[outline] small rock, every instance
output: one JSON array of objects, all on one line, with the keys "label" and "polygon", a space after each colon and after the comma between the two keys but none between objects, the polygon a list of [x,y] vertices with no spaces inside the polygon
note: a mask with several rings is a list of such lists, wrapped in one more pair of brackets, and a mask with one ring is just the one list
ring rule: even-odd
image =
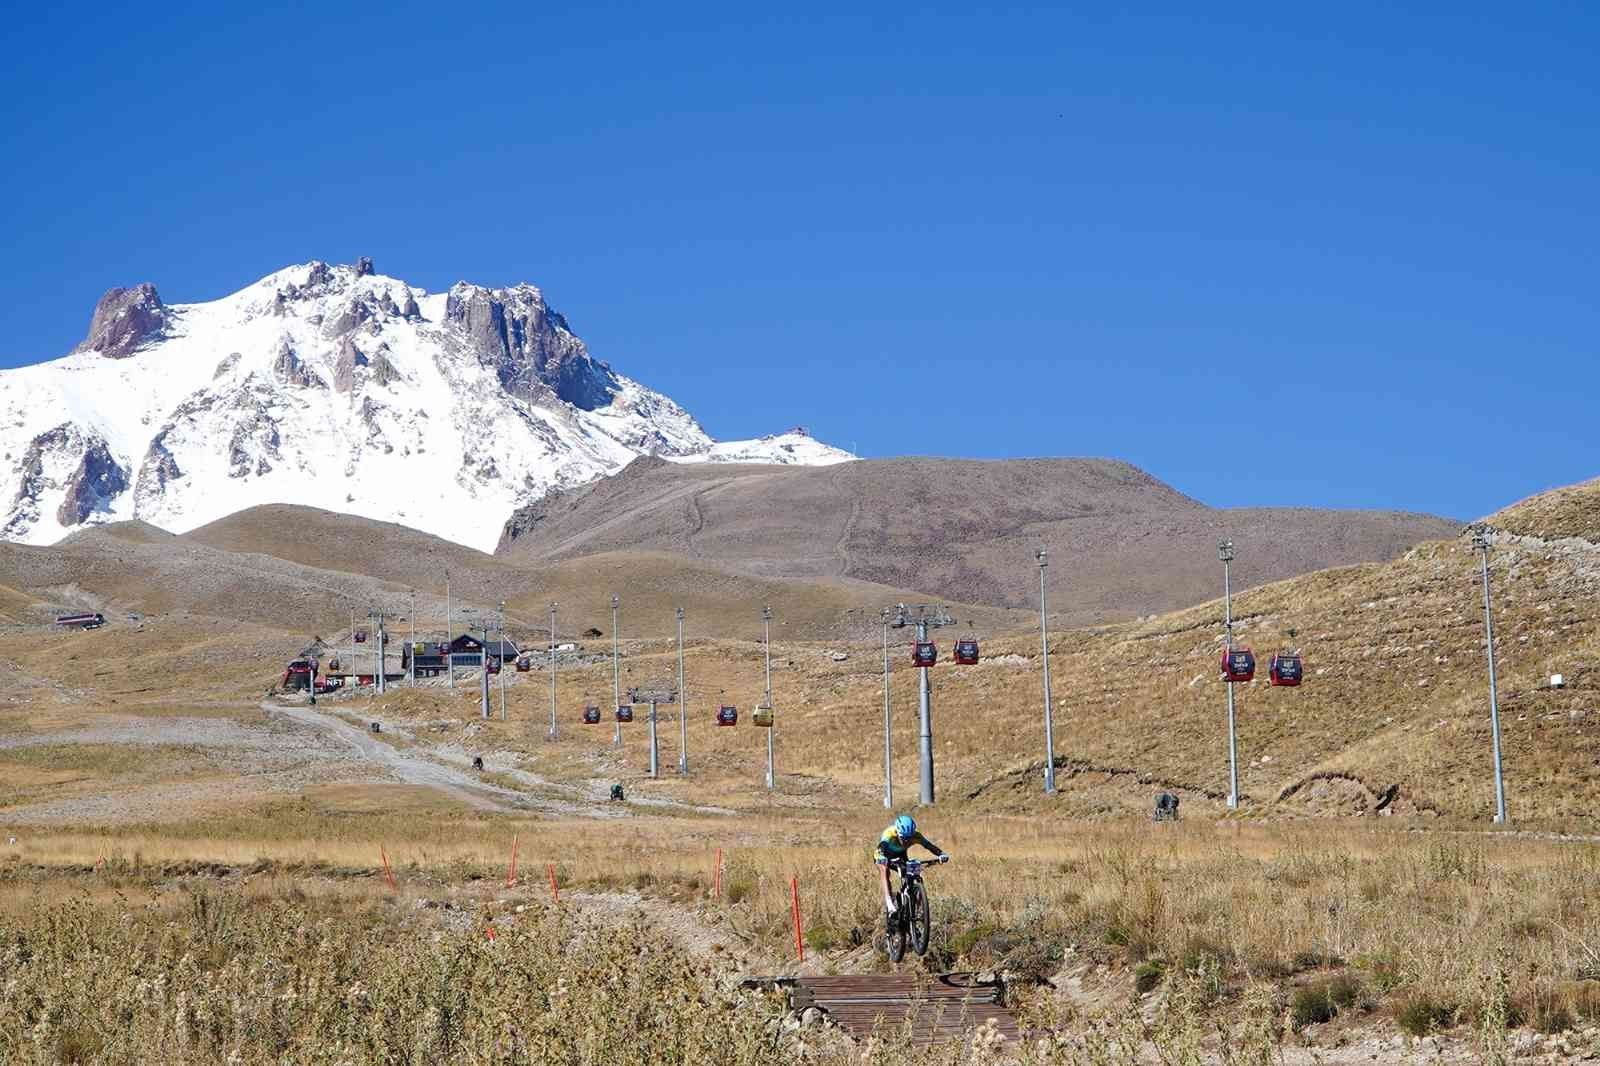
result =
[{"label": "small rock", "polygon": [[821,1024],[823,1017],[823,1013],[819,1008],[813,1007],[807,1007],[801,1012],[800,1019],[800,1024],[804,1027],[815,1027]]}]

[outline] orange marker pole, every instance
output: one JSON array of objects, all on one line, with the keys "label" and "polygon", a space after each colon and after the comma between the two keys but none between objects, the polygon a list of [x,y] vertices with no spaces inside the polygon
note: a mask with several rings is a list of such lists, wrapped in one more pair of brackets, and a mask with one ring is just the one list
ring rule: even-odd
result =
[{"label": "orange marker pole", "polygon": [[385,875],[386,879],[391,890],[397,892],[397,886],[385,850],[380,843],[380,853],[383,862]]},{"label": "orange marker pole", "polygon": [[506,882],[506,887],[511,888],[514,883],[516,875],[518,843],[518,835],[514,834],[509,867]]},{"label": "orange marker pole", "polygon": [[548,867],[550,885],[554,902],[559,904],[559,892],[556,874],[553,862]]},{"label": "orange marker pole", "polygon": [[793,876],[791,880],[791,890],[793,917],[798,961],[804,963],[804,953],[800,906],[798,897],[797,876]]}]

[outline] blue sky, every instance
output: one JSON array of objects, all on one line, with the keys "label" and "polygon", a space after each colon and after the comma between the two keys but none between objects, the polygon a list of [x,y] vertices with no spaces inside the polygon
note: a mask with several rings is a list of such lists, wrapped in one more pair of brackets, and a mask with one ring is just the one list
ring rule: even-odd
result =
[{"label": "blue sky", "polygon": [[106,288],[149,279],[170,303],[216,298],[288,263],[374,256],[379,270],[434,290],[458,280],[538,283],[600,358],[681,401],[719,438],[748,437],[798,424],[860,454],[1124,457],[1206,503],[1404,508],[1472,518],[1536,490],[1598,475],[1596,248],[1600,248],[1600,8],[1556,3],[1286,10],[1284,5],[1227,5],[1221,13],[931,5],[887,14],[817,7],[770,15],[756,5],[536,6],[406,5],[139,8],[29,5],[12,13],[0,83],[0,232],[6,233],[0,367],[57,357],[83,336],[94,299]]}]

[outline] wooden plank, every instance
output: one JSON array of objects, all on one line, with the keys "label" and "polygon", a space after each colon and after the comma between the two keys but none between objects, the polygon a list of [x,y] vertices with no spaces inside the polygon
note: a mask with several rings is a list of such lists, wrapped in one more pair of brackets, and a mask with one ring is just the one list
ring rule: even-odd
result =
[{"label": "wooden plank", "polygon": [[[768,979],[764,987],[786,987],[792,1010],[816,1007],[852,1035],[863,1037],[886,1030],[905,1030],[912,1044],[922,1046],[963,1038],[972,1031],[989,1023],[1004,1040],[1021,1039],[1022,1031],[1016,1019],[1000,1002],[1002,990],[997,982],[979,982],[972,973],[937,975],[916,974],[802,976],[788,979]],[[763,979],[752,979],[747,986]]]}]

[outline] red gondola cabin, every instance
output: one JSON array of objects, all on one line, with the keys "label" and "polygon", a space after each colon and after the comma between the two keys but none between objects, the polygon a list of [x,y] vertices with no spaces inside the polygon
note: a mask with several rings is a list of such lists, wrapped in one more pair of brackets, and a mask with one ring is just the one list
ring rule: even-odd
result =
[{"label": "red gondola cabin", "polygon": [[619,705],[616,709],[615,716],[615,720],[620,723],[630,723],[634,720],[633,709],[631,705]]},{"label": "red gondola cabin", "polygon": [[1279,653],[1272,656],[1269,666],[1270,685],[1277,686],[1297,687],[1302,683],[1303,669],[1301,657],[1296,653]]},{"label": "red gondola cabin", "polygon": [[495,658],[488,658],[485,664],[485,672],[491,675],[500,673],[501,667],[500,659]]},{"label": "red gondola cabin", "polygon": [[584,724],[589,725],[599,724],[601,720],[601,713],[599,707],[591,705],[583,707],[582,718]]},{"label": "red gondola cabin", "polygon": [[519,672],[529,672],[531,669],[531,661],[526,657],[521,657],[516,660],[515,668]]},{"label": "red gondola cabin", "polygon": [[957,641],[954,648],[956,662],[960,665],[974,665],[979,663],[979,645],[975,639],[968,638]]},{"label": "red gondola cabin", "polygon": [[933,642],[924,641],[915,643],[913,650],[913,666],[920,668],[932,667],[937,661],[937,645]]},{"label": "red gondola cabin", "polygon": [[280,687],[286,690],[298,690],[312,687],[317,673],[317,664],[315,659],[302,658],[290,662],[280,682]]},{"label": "red gondola cabin", "polygon": [[717,714],[716,723],[719,727],[726,726],[736,726],[738,722],[738,713],[736,707],[726,705],[720,707]]},{"label": "red gondola cabin", "polygon": [[1247,648],[1235,647],[1224,651],[1222,659],[1222,679],[1231,683],[1249,682],[1254,678],[1255,662],[1252,651]]}]

